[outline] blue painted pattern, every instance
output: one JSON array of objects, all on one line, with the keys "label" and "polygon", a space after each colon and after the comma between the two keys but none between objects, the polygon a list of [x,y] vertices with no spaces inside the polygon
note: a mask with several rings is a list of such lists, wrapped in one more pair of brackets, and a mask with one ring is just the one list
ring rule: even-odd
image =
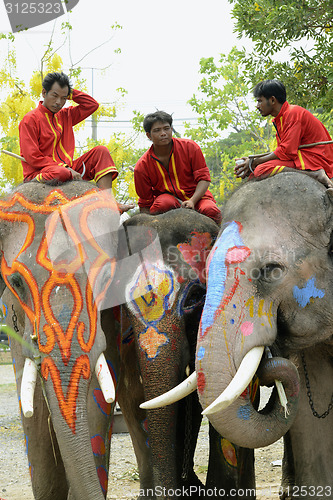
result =
[{"label": "blue painted pattern", "polygon": [[207,288],[207,294],[200,325],[200,335],[204,335],[208,328],[211,327],[214,321],[216,313],[219,307],[224,294],[226,277],[227,277],[227,267],[225,261],[228,250],[233,247],[243,247],[244,244],[239,231],[239,225],[237,222],[233,221],[226,226],[220,237],[216,242],[213,248],[209,261],[208,279]]}]

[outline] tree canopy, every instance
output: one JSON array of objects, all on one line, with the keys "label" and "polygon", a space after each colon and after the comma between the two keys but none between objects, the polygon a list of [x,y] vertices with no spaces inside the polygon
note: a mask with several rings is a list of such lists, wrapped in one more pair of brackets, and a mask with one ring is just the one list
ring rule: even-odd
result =
[{"label": "tree canopy", "polygon": [[189,101],[194,111],[199,115],[197,128],[187,126],[187,134],[202,145],[212,176],[212,190],[217,200],[221,202],[226,194],[232,190],[237,182],[233,173],[235,158],[275,150],[275,133],[269,121],[263,119],[254,108],[252,90],[255,84],[262,80],[274,78],[280,79],[286,86],[288,99],[291,103],[301,105],[316,114],[329,130],[333,130],[333,34],[333,0],[302,0],[297,2],[292,0],[228,0],[233,5],[232,16],[235,22],[235,31],[239,37],[246,36],[252,40],[252,52],[234,47],[229,54],[221,54],[217,62],[213,57],[201,58],[199,71],[202,75],[198,91]]}]

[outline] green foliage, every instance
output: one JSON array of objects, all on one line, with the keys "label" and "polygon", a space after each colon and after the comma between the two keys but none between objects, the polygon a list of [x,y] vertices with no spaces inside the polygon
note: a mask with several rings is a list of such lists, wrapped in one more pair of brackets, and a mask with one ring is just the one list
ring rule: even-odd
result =
[{"label": "green foliage", "polygon": [[140,134],[145,133],[143,128],[144,114],[138,111],[134,110],[133,113],[134,116],[133,117],[131,121],[133,129],[135,131]]},{"label": "green foliage", "polygon": [[232,15],[235,20],[235,31],[240,36],[247,35],[254,43],[254,50],[244,61],[253,85],[262,79],[277,78],[283,81],[286,85],[289,101],[307,108],[316,109],[321,106],[325,112],[331,112],[333,101],[333,51],[332,47],[333,37],[333,0],[302,0],[297,2],[293,0],[228,0],[234,5]]}]

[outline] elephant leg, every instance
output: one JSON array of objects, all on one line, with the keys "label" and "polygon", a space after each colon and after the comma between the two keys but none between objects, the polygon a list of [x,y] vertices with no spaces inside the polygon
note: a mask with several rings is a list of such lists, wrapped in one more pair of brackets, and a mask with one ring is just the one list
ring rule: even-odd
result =
[{"label": "elephant leg", "polygon": [[[34,415],[30,418],[26,418],[21,414],[22,422],[26,444],[26,448],[34,498],[37,500],[67,500],[68,486],[64,467],[50,417],[49,409],[48,409],[43,395],[39,377],[38,376],[34,397]],[[6,320],[7,325],[16,330],[22,336],[24,331],[24,317],[20,313],[21,309],[17,301],[9,292],[5,291],[3,298],[8,307],[9,314]],[[17,391],[20,402],[21,381],[25,359],[22,353],[22,347],[21,342],[11,339],[10,343],[11,353],[16,377]],[[12,310],[12,303],[17,314],[14,325]]]},{"label": "elephant leg", "polygon": [[[254,454],[254,450],[244,448],[234,445],[218,434],[218,433],[210,423],[209,425],[209,463],[206,481],[206,488],[209,489],[216,487],[217,491],[224,491],[229,499],[229,495],[237,499],[238,497],[234,492],[238,490],[242,492],[241,498],[256,498],[255,489]],[[247,496],[243,495],[246,490]]]},{"label": "elephant leg", "polygon": [[140,490],[145,491],[144,499],[148,500],[152,497],[151,493],[153,492],[154,484],[151,470],[151,454],[148,441],[146,412],[138,407],[144,400],[143,386],[140,380],[136,351],[134,341],[130,344],[121,345],[121,374],[118,389],[118,400],[130,434],[138,466],[140,479]]},{"label": "elephant leg", "polygon": [[[209,462],[206,483],[206,488],[213,488],[214,486],[219,490],[224,491],[229,495],[238,490],[240,494],[239,498],[256,498],[256,492],[254,458],[254,450],[237,446],[221,436],[210,423],[209,425],[209,433],[210,445]],[[258,409],[260,398],[260,391],[257,383],[251,383],[251,397],[254,407]],[[234,498],[238,499],[238,494]],[[243,495],[245,490],[246,496]]]},{"label": "elephant leg", "polygon": [[[288,446],[288,459],[292,460],[292,465],[289,465],[289,470],[294,466],[294,487],[290,490],[295,492],[303,486],[303,498],[310,499],[314,492],[319,498],[319,493],[331,497],[333,489],[332,465],[333,461],[333,437],[332,433],[333,419],[333,412],[329,410],[331,401],[333,372],[332,359],[326,346],[319,346],[304,351],[304,357],[298,356],[297,363],[300,375],[301,387],[298,413],[294,422],[290,429],[287,444]],[[313,408],[311,409],[307,391],[310,395]]]},{"label": "elephant leg", "polygon": [[282,493],[281,500],[285,499],[289,496],[288,493],[295,483],[295,474],[294,461],[292,449],[291,438],[288,431],[284,436],[283,441],[284,439],[284,450],[282,468],[282,478],[281,489]]}]

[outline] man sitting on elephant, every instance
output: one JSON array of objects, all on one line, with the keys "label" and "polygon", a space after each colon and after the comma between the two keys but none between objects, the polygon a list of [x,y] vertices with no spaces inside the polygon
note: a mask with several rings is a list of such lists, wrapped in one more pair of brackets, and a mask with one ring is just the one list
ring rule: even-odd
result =
[{"label": "man sitting on elephant", "polygon": [[[277,149],[273,152],[262,156],[254,157],[251,163],[249,158],[241,158],[245,161],[235,167],[235,173],[237,177],[243,178],[247,177],[260,179],[293,169],[299,170],[315,178],[327,187],[333,188],[332,180],[333,174],[333,144],[321,144],[332,140],[329,133],[321,122],[307,110],[299,106],[289,104],[286,100],[286,89],[282,82],[275,80],[266,80],[257,84],[252,92],[257,100],[257,108],[262,116],[273,116],[273,124],[276,129]],[[311,146],[305,148],[305,144]]]},{"label": "man sitting on elephant", "polygon": [[[65,182],[74,179],[94,180],[100,189],[111,189],[113,180],[117,177],[118,173],[107,147],[99,145],[95,147],[75,160],[73,160],[75,145],[73,126],[81,122],[97,110],[99,106],[98,102],[86,93],[73,89],[68,76],[62,72],[48,73],[42,83],[42,95],[44,100],[39,103],[38,107],[26,114],[19,125],[21,155],[26,161],[22,161],[24,181],[36,180],[43,183],[56,180],[61,182]],[[79,105],[63,107],[69,98]],[[134,206],[119,205],[120,211],[125,211]]]},{"label": "man sitting on elephant", "polygon": [[143,126],[147,136],[153,143],[149,150],[139,159],[134,170],[134,178],[136,191],[139,197],[138,203],[141,212],[153,214],[163,213],[176,208],[193,209],[211,218],[220,225],[222,218],[221,213],[217,206],[213,196],[208,189],[210,182],[210,174],[200,147],[193,140],[172,138],[172,116],[164,111],[158,111],[145,117]]}]

